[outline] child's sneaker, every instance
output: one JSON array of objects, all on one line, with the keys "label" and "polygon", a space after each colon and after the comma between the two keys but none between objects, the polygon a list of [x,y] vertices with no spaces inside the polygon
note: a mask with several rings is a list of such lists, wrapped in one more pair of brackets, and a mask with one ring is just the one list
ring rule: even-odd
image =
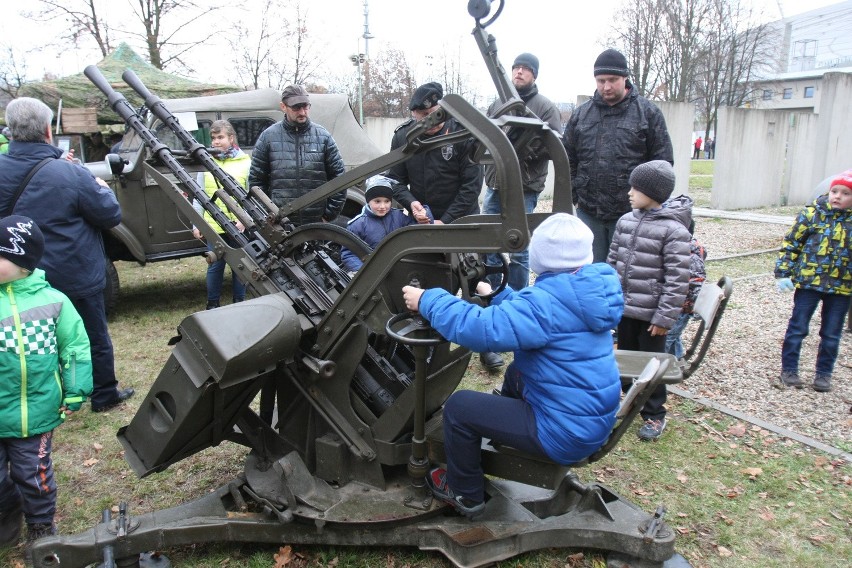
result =
[{"label": "child's sneaker", "polygon": [[469,518],[473,518],[479,514],[485,509],[485,502],[477,503],[461,496],[456,496],[447,484],[446,475],[446,470],[442,468],[434,468],[426,477],[426,481],[433,494],[437,499],[453,506],[461,514]]},{"label": "child's sneaker", "polygon": [[803,384],[797,373],[786,371],[782,371],[778,383],[775,383],[775,386],[780,389],[790,388],[803,389]]},{"label": "child's sneaker", "polygon": [[659,420],[647,419],[639,430],[638,435],[639,439],[643,441],[652,441],[658,439],[663,433],[667,423],[666,419],[664,418]]},{"label": "child's sneaker", "polygon": [[813,389],[818,392],[831,392],[831,375],[823,375],[817,374],[813,383]]}]

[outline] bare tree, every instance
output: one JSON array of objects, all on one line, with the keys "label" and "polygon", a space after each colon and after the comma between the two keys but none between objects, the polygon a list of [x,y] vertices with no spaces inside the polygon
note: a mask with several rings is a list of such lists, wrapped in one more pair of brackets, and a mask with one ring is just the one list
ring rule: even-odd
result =
[{"label": "bare tree", "polygon": [[665,22],[665,8],[666,0],[634,0],[624,5],[619,15],[618,24],[614,31],[616,41],[623,46],[624,54],[630,67],[633,83],[640,94],[649,98],[666,98],[667,88],[661,77],[660,70],[663,57],[662,35]]},{"label": "bare tree", "polygon": [[110,26],[99,14],[97,2],[93,0],[39,0],[40,9],[28,15],[38,21],[50,21],[58,19],[64,20],[69,25],[63,38],[71,41],[73,45],[79,46],[82,40],[91,38],[95,41],[103,57],[111,53],[110,32]]},{"label": "bare tree", "polygon": [[264,86],[279,89],[289,84],[303,84],[316,83],[322,64],[320,56],[321,50],[310,32],[308,14],[303,8],[300,0],[272,0],[264,3],[259,21],[253,20],[250,24],[238,23],[228,39],[236,72],[246,86],[257,88]]},{"label": "bare tree", "polygon": [[11,98],[17,98],[22,86],[27,81],[27,72],[26,59],[11,46],[4,46],[3,50],[3,56],[0,60],[0,92]]},{"label": "bare tree", "polygon": [[473,64],[467,56],[468,50],[464,49],[461,42],[458,42],[451,52],[446,45],[437,58],[433,60],[430,66],[430,76],[442,84],[445,93],[459,94],[476,107],[481,96],[475,86],[468,80],[473,72]]},{"label": "bare tree", "polygon": [[364,116],[394,117],[407,117],[409,113],[407,105],[417,85],[414,75],[402,51],[394,48],[390,48],[379,52],[365,67],[366,77],[364,92]]}]

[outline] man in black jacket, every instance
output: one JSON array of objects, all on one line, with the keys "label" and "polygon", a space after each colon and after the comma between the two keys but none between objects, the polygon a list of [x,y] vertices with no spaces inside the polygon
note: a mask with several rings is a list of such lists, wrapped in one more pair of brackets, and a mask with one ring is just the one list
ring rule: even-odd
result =
[{"label": "man in black jacket", "polygon": [[578,216],[594,233],[594,262],[602,262],[606,259],[618,219],[631,210],[628,196],[630,174],[637,165],[653,160],[664,160],[674,165],[673,149],[662,112],[653,104],[637,93],[635,88],[627,78],[629,74],[626,58],[615,49],[607,49],[595,60],[594,71],[597,87],[593,98],[582,105],[572,113],[565,130],[563,140],[571,167],[573,197]]},{"label": "man in black jacket", "polygon": [[[419,223],[430,223],[424,204],[431,209],[435,224],[450,223],[460,217],[479,213],[479,196],[482,186],[482,171],[480,166],[470,161],[468,154],[469,144],[455,143],[416,154],[409,159],[392,167],[387,174],[394,182],[393,194],[395,199],[404,206]],[[424,119],[439,108],[438,102],[443,96],[443,87],[439,82],[429,82],[417,88],[409,103],[412,118],[396,128],[391,145],[391,151],[406,144],[406,135],[415,122]],[[438,136],[464,129],[455,119],[450,118],[425,132],[425,137]],[[481,363],[489,370],[498,369],[505,363],[500,355],[490,352],[480,353]]]},{"label": "man in black jacket", "polygon": [[[284,119],[266,129],[260,136],[252,152],[252,158],[248,181],[250,187],[260,187],[279,206],[289,203],[344,173],[344,164],[333,137],[324,127],[312,122],[309,117],[310,108],[309,95],[301,85],[291,85],[284,89],[280,106],[285,115]],[[293,213],[289,219],[297,225],[326,221],[331,222],[340,214],[345,202],[345,190]]]},{"label": "man in black jacket", "polygon": [[[561,128],[561,119],[560,114],[554,103],[540,93],[535,82],[539,72],[539,59],[531,53],[523,53],[517,56],[512,66],[512,83],[528,109],[559,135]],[[546,154],[526,156],[521,162],[524,204],[527,213],[532,213],[536,206],[539,195],[543,191],[548,171],[549,158]],[[511,262],[509,269],[508,283],[514,290],[519,290],[529,285],[529,252],[526,250],[510,254]],[[485,170],[485,180],[487,187],[483,200],[483,214],[501,214],[501,206],[495,166],[487,166]],[[501,102],[498,98],[488,109],[488,116],[493,116]],[[489,264],[497,264],[499,260],[496,255],[488,255]]]}]

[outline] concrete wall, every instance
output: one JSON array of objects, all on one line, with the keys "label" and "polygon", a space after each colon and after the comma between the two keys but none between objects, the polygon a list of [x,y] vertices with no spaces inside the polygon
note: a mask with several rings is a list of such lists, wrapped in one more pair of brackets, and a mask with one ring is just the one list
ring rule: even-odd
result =
[{"label": "concrete wall", "polygon": [[720,108],[714,181],[710,207],[722,209],[748,208],[779,204],[805,204],[813,198],[814,188],[825,178],[852,167],[852,75],[841,73],[828,73],[824,78],[819,113],[792,113],[788,111]]},{"label": "concrete wall", "polygon": [[665,118],[668,131],[672,142],[674,154],[674,167],[676,178],[675,189],[672,195],[688,194],[690,167],[690,163],[693,149],[692,142],[692,135],[694,116],[694,105],[688,103],[662,102],[654,102],[660,108]]}]

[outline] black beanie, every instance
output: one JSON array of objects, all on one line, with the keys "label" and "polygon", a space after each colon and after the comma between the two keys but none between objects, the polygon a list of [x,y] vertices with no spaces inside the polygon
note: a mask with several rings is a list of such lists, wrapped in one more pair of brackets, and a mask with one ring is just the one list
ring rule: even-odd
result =
[{"label": "black beanie", "polygon": [[672,166],[669,162],[662,160],[654,160],[639,165],[634,169],[630,175],[629,180],[630,185],[651,199],[661,204],[668,200],[674,190],[675,182],[675,174]]},{"label": "black beanie", "polygon": [[607,49],[599,55],[594,64],[594,76],[603,75],[616,75],[626,77],[629,75],[629,71],[626,59],[624,55],[615,49]]},{"label": "black beanie", "polygon": [[532,72],[534,78],[537,78],[539,70],[539,61],[537,57],[530,53],[522,53],[516,57],[512,66],[513,70],[516,67],[521,66],[529,68]]},{"label": "black beanie", "polygon": [[427,110],[436,105],[438,100],[443,99],[443,88],[441,84],[436,82],[431,82],[420,86],[415,91],[410,101],[409,110]]},{"label": "black beanie", "polygon": [[385,176],[377,175],[370,178],[366,181],[365,199],[367,203],[376,198],[383,197],[393,200],[393,181]]},{"label": "black beanie", "polygon": [[0,219],[0,255],[19,267],[32,272],[41,260],[44,249],[44,237],[38,225],[30,218],[17,215],[13,215]]}]

